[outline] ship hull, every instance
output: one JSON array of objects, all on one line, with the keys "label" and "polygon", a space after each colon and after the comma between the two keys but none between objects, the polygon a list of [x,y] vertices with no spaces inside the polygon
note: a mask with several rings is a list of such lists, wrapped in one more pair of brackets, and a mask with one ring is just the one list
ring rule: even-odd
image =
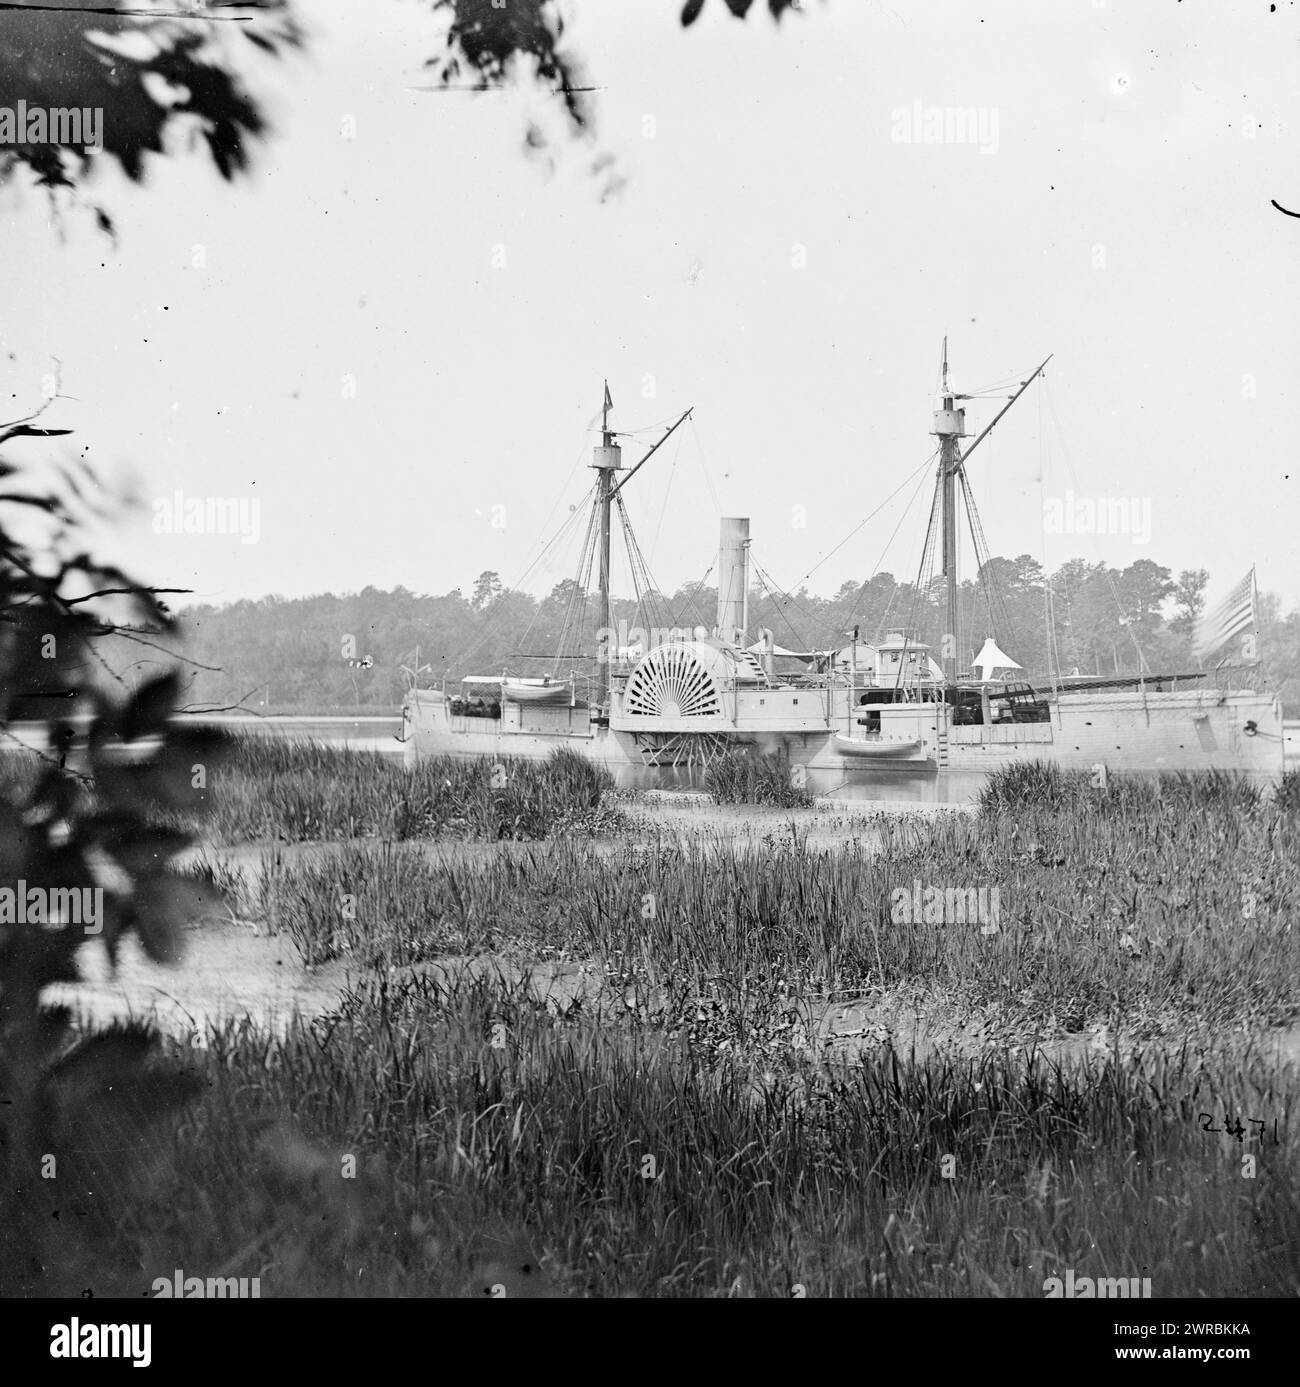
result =
[{"label": "ship hull", "polygon": [[1150,693],[1134,692],[1064,693],[1050,700],[1050,721],[955,727],[944,704],[899,704],[880,708],[883,736],[919,744],[909,758],[861,755],[862,740],[849,745],[840,726],[744,726],[741,720],[700,720],[699,730],[684,731],[683,721],[645,722],[632,730],[591,723],[585,709],[547,710],[548,729],[541,726],[543,711],[506,712],[501,719],[456,717],[441,694],[423,690],[408,696],[402,713],[407,765],[431,757],[544,759],[563,747],[609,768],[699,765],[730,746],[784,753],[791,764],[817,770],[930,775],[943,770],[989,772],[1032,759],[1079,770],[1104,765],[1113,771],[1145,774],[1221,770],[1277,781],[1284,767],[1284,735],[1280,704],[1271,696],[1249,692],[1221,693],[1211,690]]},{"label": "ship hull", "polygon": [[1273,779],[1281,778],[1284,763],[1281,706],[1275,698],[1249,692],[1223,693],[1206,690],[1145,694],[1139,692],[1061,694],[1052,701],[1049,723],[950,729],[948,767],[961,770],[995,770],[1020,761],[1038,759],[1070,769],[1090,769],[1102,764],[1118,772],[1163,773],[1220,770]]},{"label": "ship hull", "polygon": [[[403,705],[401,739],[405,744],[404,761],[409,766],[429,758],[446,756],[461,759],[544,759],[563,748],[610,768],[644,764],[634,741],[591,721],[585,709],[556,708],[550,704],[515,706],[504,704],[501,718],[459,716],[452,711],[452,702],[436,691],[419,690],[408,694]],[[529,730],[529,719],[540,720],[544,714],[551,730]]]}]

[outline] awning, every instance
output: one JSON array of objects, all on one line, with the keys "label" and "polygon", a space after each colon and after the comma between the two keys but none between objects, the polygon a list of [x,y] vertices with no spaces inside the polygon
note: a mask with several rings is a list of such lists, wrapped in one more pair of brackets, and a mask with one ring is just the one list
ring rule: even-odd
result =
[{"label": "awning", "polygon": [[977,673],[980,682],[990,682],[993,676],[992,672],[997,669],[1010,669],[1019,670],[1024,668],[1000,650],[993,638],[989,637],[972,663],[972,667]]},{"label": "awning", "polygon": [[813,659],[815,654],[806,652],[796,652],[777,645],[771,647],[770,652],[765,643],[759,641],[747,648],[747,652],[760,656],[771,653],[773,656],[794,658],[806,661]]}]

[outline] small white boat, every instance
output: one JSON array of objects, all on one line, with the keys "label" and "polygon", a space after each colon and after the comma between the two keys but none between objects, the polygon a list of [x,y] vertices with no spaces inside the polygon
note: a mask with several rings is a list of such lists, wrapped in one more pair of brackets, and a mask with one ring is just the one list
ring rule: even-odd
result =
[{"label": "small white boat", "polygon": [[856,738],[847,733],[839,732],[833,735],[833,744],[840,753],[849,756],[888,759],[919,759],[918,754],[924,752],[922,739],[883,739],[879,737],[868,737]]},{"label": "small white boat", "polygon": [[569,681],[558,681],[548,678],[538,679],[508,678],[502,681],[502,691],[504,697],[518,703],[545,703],[550,704],[569,701],[571,694],[571,687]]}]

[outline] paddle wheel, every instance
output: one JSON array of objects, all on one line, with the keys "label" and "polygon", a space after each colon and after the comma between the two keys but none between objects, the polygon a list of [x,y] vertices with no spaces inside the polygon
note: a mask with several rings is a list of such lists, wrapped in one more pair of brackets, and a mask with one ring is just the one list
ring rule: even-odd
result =
[{"label": "paddle wheel", "polygon": [[733,745],[732,740],[722,734],[704,732],[700,733],[634,733],[634,740],[647,766],[704,771]]},{"label": "paddle wheel", "polygon": [[669,718],[717,716],[723,711],[718,676],[701,657],[699,648],[694,644],[672,643],[655,648],[638,663],[629,677],[624,692],[623,706],[628,714]]}]

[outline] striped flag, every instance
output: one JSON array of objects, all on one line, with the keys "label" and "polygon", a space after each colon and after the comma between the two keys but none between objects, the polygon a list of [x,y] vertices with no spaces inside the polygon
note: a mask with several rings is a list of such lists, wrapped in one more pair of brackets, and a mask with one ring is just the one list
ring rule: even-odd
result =
[{"label": "striped flag", "polygon": [[1199,660],[1218,650],[1235,635],[1253,628],[1256,624],[1255,601],[1255,572],[1254,567],[1233,589],[1220,605],[1199,619],[1194,634],[1194,653]]}]

